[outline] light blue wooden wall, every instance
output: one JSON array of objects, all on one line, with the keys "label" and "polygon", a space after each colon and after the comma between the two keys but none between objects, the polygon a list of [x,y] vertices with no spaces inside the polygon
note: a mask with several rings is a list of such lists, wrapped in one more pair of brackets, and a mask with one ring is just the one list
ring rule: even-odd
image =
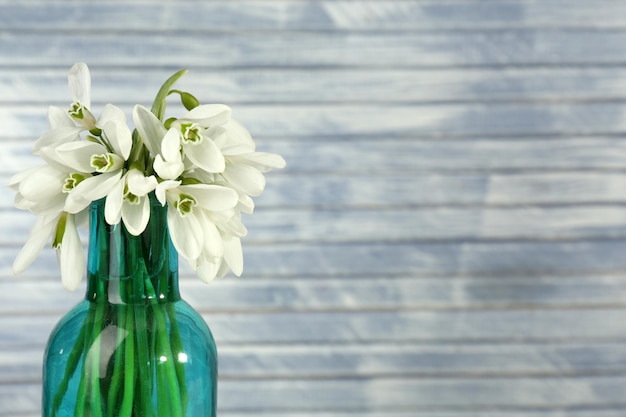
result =
[{"label": "light blue wooden wall", "polygon": [[[268,187],[248,221],[244,276],[205,285],[182,267],[182,294],[205,315],[220,349],[220,417],[624,417],[626,409],[626,2],[605,0],[513,0],[345,1],[341,0],[157,1],[0,0],[0,178],[5,182],[15,172],[38,162],[29,154],[32,143],[45,129],[47,105],[69,105],[65,73],[75,61],[86,61],[92,69],[94,108],[112,102],[129,111],[135,103],[149,105],[162,80],[181,67],[191,69],[179,85],[206,102],[225,102],[254,135],[259,149],[284,155],[289,168],[268,175]],[[54,323],[83,294],[62,291],[53,252],[48,250],[22,277],[11,277],[10,266],[32,223],[31,215],[13,210],[11,192],[0,188],[0,416],[38,416],[41,357],[46,338]]]}]

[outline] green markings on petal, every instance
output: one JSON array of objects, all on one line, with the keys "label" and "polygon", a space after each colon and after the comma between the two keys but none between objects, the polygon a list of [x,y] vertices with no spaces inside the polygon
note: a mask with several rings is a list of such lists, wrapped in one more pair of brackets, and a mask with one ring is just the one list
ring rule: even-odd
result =
[{"label": "green markings on petal", "polygon": [[114,171],[121,169],[124,164],[124,160],[117,155],[112,153],[105,153],[107,154],[92,155],[90,161],[90,165],[98,172],[102,173]]},{"label": "green markings on petal", "polygon": [[197,206],[197,200],[193,197],[189,195],[181,193],[178,200],[173,203],[174,206],[181,216],[185,216],[193,211],[193,207]]},{"label": "green markings on petal", "polygon": [[72,191],[77,185],[85,179],[87,178],[87,176],[83,174],[79,173],[70,173],[67,178],[66,176],[62,189],[63,194],[64,193],[68,193]]},{"label": "green markings on petal", "polygon": [[187,143],[198,144],[202,142],[202,136],[200,132],[200,127],[193,123],[181,123],[180,128],[181,132],[181,136],[183,143]]},{"label": "green markings on petal", "polygon": [[63,237],[65,232],[68,212],[63,212],[60,217],[57,223],[57,226],[55,231],[54,238],[51,246],[55,249],[60,249],[61,247]]},{"label": "green markings on petal", "polygon": [[78,102],[74,102],[68,111],[69,115],[73,118],[79,120],[83,120],[85,117],[85,113],[86,109],[82,104]]},{"label": "green markings on petal", "polygon": [[138,196],[130,192],[128,185],[129,184],[124,184],[124,193],[123,198],[129,203],[133,205],[137,205],[140,204],[140,200]]}]

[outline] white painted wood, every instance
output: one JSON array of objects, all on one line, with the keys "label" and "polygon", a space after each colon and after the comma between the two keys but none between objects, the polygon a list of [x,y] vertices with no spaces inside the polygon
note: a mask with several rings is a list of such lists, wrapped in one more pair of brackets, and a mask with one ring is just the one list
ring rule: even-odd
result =
[{"label": "white painted wood", "polygon": [[[219,313],[203,314],[214,336],[223,345],[307,344],[312,345],[336,344],[425,343],[495,343],[554,342],[574,342],[623,341],[623,335],[626,330],[626,310],[619,308],[613,309],[593,308],[589,309],[566,309],[544,310],[525,309],[460,311],[373,311],[351,312],[297,312],[282,311],[274,313]],[[11,317],[0,317],[0,337],[5,346],[17,349],[21,346],[32,345],[42,346],[59,318],[49,314]]]},{"label": "white painted wood", "polygon": [[[539,241],[461,241],[422,243],[326,243],[244,244],[244,273],[248,276],[325,279],[335,277],[438,276],[443,275],[478,276],[491,276],[537,274],[586,274],[613,272],[626,269],[626,259],[620,255],[626,251],[626,240],[598,239],[593,240]],[[12,277],[11,265],[19,250],[18,246],[0,249],[0,279],[57,279],[59,275],[56,264],[56,256],[51,249],[44,249],[30,267],[18,278]],[[189,276],[193,274],[186,262],[181,262],[180,269],[183,275]]]},{"label": "white painted wood", "polygon": [[[192,274],[182,276],[181,291],[184,299],[197,309],[207,314],[218,313],[246,313],[291,311],[296,312],[308,312],[341,311],[345,312],[409,310],[430,311],[523,308],[541,308],[545,309],[574,308],[620,307],[626,305],[626,276],[622,274],[600,274],[580,276],[560,276],[522,275],[518,276],[416,277],[409,276],[373,278],[342,277],[337,279],[281,278],[264,278],[249,276],[228,280],[219,280],[207,286]],[[54,271],[48,277],[39,279],[23,278],[0,280],[0,316],[39,314],[62,314],[83,298],[85,289],[82,285],[74,294],[63,290],[59,284],[58,273]]]},{"label": "white painted wood", "polygon": [[[310,345],[271,345],[241,346],[227,345],[219,347],[219,375],[222,380],[268,379],[341,379],[350,378],[371,379],[408,376],[412,378],[447,378],[454,376],[481,378],[580,376],[624,373],[626,365],[622,343],[585,343],[536,344],[502,344],[496,345],[474,344],[391,344],[321,345],[311,349]],[[36,383],[41,381],[42,357],[42,346],[37,345],[17,351],[9,347],[0,351],[0,364],[4,372],[0,375],[0,384],[23,383]]]},{"label": "white painted wood", "polygon": [[[367,209],[407,207],[448,206],[509,206],[528,205],[613,204],[626,202],[626,174],[598,171],[560,172],[523,172],[497,173],[493,171],[484,173],[456,173],[452,171],[445,173],[412,172],[384,174],[353,173],[349,176],[339,173],[324,173],[315,175],[315,181],[310,181],[310,173],[296,172],[289,166],[287,175],[282,172],[274,172],[268,175],[268,184],[263,194],[255,199],[257,209],[295,208],[336,209]],[[14,191],[0,186],[0,210],[13,210]],[[0,176],[0,184],[7,184],[10,176]]]},{"label": "white painted wood", "polygon": [[150,33],[98,31],[57,31],[49,33],[32,31],[5,31],[0,34],[0,66],[55,66],[65,62],[65,67],[78,60],[84,60],[94,65],[171,67],[183,62],[190,67],[209,67],[214,68],[272,66],[292,68],[302,66],[318,67],[425,68],[449,66],[550,65],[572,65],[591,64],[614,65],[623,63],[619,54],[626,37],[626,29],[600,31],[594,28],[566,29],[541,29],[504,29],[500,30],[400,32],[387,31],[375,32],[353,31],[347,32],[269,31],[259,37],[256,32],[194,32]]},{"label": "white painted wood", "polygon": [[[580,206],[530,208],[418,208],[384,209],[376,208],[316,210],[304,209],[268,209],[258,208],[252,216],[244,217],[249,233],[245,240],[248,244],[281,243],[353,243],[370,242],[387,243],[410,242],[443,242],[453,240],[559,240],[582,239],[626,239],[626,212],[621,205],[586,205]],[[35,220],[30,212],[0,211],[0,222],[6,223],[7,237],[4,244],[23,245]]]},{"label": "white painted wood", "polygon": [[[207,68],[197,69],[193,68],[176,84],[181,88],[201,96],[203,101],[234,103],[237,109],[243,103],[420,103],[487,101],[538,101],[559,102],[579,100],[590,101],[622,100],[626,99],[626,72],[620,67],[558,67],[550,68],[538,67],[407,69],[336,68],[328,69],[309,67],[291,69],[253,67],[223,70]],[[99,106],[109,102],[117,104],[149,103],[154,97],[156,88],[171,75],[174,69],[115,67],[104,65],[90,65],[92,77],[92,98]],[[66,76],[69,65],[65,68],[40,68],[28,67],[18,70],[0,67],[0,87],[4,93],[0,99],[0,103],[41,103],[45,105],[69,100]]]},{"label": "white painted wood", "polygon": [[98,27],[104,30],[122,31],[127,29],[151,31],[278,30],[403,30],[464,29],[548,27],[589,27],[600,28],[625,27],[626,6],[610,0],[596,0],[592,3],[581,1],[551,0],[537,1],[509,0],[490,3],[478,0],[434,1],[389,1],[361,1],[357,2],[332,0],[311,2],[302,2],[295,0],[268,1],[250,0],[234,3],[223,0],[207,2],[193,1],[124,1],[124,7],[119,7],[119,1],[87,5],[79,1],[53,1],[27,0],[16,4],[8,0],[3,0],[0,4],[0,25],[15,30],[56,30],[70,26],[75,30],[87,30]]},{"label": "white painted wood", "polygon": [[[593,137],[622,134],[626,129],[626,122],[622,116],[626,105],[618,102],[602,103],[547,104],[515,103],[412,105],[353,105],[349,106],[333,105],[241,105],[234,110],[233,117],[242,122],[259,141],[258,146],[260,150],[264,149],[268,138],[288,138],[288,144],[298,146],[300,138],[326,139],[321,144],[332,149],[334,156],[339,157],[344,153],[350,154],[354,149],[349,139],[368,139],[356,148],[366,146],[369,151],[376,151],[382,146],[400,140],[398,145],[388,146],[388,154],[372,154],[373,162],[392,163],[401,151],[397,146],[427,146],[423,142],[415,139],[436,139],[453,138],[474,139],[497,138],[500,147],[511,146],[511,151],[507,154],[514,163],[516,139],[526,137],[542,139],[556,136],[561,139],[583,136]],[[5,107],[1,107],[0,121],[6,128],[1,132],[0,140],[7,141],[7,146],[17,139],[27,148],[42,134],[48,130],[46,115],[48,105],[25,105]],[[462,163],[462,155],[447,149],[449,160]],[[130,119],[133,106],[121,106]],[[568,152],[570,142],[561,143],[562,152]],[[169,115],[181,116],[185,114],[173,108]],[[549,146],[551,141],[540,140],[538,146]],[[583,155],[574,161],[584,165],[586,159]],[[591,159],[595,156],[592,149],[587,151]],[[289,146],[283,146],[281,150],[289,151]],[[622,155],[618,145],[617,156]],[[615,146],[620,144],[612,138]],[[102,109],[93,109],[96,114]]]},{"label": "white painted wood", "polygon": [[[291,380],[285,381],[277,380],[223,381],[218,396],[219,411],[252,413],[259,409],[280,413],[295,409],[302,412],[320,410],[339,406],[341,410],[356,413],[370,410],[380,413],[388,410],[399,412],[410,410],[421,411],[457,412],[461,410],[477,413],[502,409],[518,408],[543,409],[554,412],[568,408],[581,409],[599,407],[606,403],[620,404],[623,397],[622,385],[626,382],[623,377],[597,377],[591,376],[584,379],[561,377],[536,379],[522,378],[478,379],[464,379],[460,378],[423,380],[419,379],[333,380],[329,381]],[[2,412],[7,416],[33,412],[39,395],[38,385],[25,384],[17,386],[0,386],[0,401],[5,407]],[[459,392],[472,393],[466,397],[458,396]]]},{"label": "white painted wood", "polygon": [[[94,111],[113,101],[129,113],[134,102],[149,105],[161,81],[184,64],[192,69],[179,85],[196,93],[202,101],[232,104],[237,118],[250,128],[261,150],[283,154],[289,168],[269,175],[267,193],[258,200],[257,213],[248,219],[250,235],[245,242],[245,275],[203,286],[186,264],[181,264],[183,295],[200,310],[212,327],[221,350],[220,415],[275,417],[620,417],[624,415],[626,268],[624,145],[626,82],[622,54],[626,37],[625,4],[606,0],[529,0],[311,1],[287,0],[201,1],[141,0],[84,3],[77,0],[0,0],[0,179],[4,182],[15,172],[37,162],[30,154],[31,143],[47,128],[45,114],[48,104],[69,105],[65,74],[74,61],[85,60],[92,67]],[[9,267],[26,236],[30,218],[12,209],[12,192],[0,190],[0,373],[0,416],[38,416],[40,352],[53,323],[82,295],[62,292],[54,253],[48,248],[22,277],[13,278]]]}]

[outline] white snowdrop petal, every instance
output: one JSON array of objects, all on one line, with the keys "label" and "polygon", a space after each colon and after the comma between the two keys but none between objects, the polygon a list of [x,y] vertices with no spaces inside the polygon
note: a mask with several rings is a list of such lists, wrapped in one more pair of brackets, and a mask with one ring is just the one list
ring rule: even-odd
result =
[{"label": "white snowdrop petal", "polygon": [[109,193],[106,198],[105,205],[105,219],[107,223],[112,225],[120,223],[122,212],[123,193],[124,185],[124,178],[116,183]]},{"label": "white snowdrop petal", "polygon": [[18,274],[24,271],[34,260],[39,254],[49,239],[56,226],[56,218],[49,218],[41,216],[37,218],[37,220],[32,230],[26,243],[20,251],[13,263],[12,268],[13,274]]},{"label": "white snowdrop petal", "polygon": [[120,156],[126,161],[129,157],[132,146],[132,133],[126,124],[118,120],[113,120],[106,123],[103,128],[104,133],[114,149],[115,153]]},{"label": "white snowdrop petal", "polygon": [[32,151],[35,155],[38,155],[41,149],[48,146],[52,146],[70,142],[79,141],[82,128],[78,127],[58,127],[45,133],[37,139],[33,146]]},{"label": "white snowdrop petal", "polygon": [[240,239],[236,237],[232,237],[230,238],[226,238],[223,240],[224,248],[224,258],[230,268],[236,276],[240,276],[243,271],[243,255],[241,243]]},{"label": "white snowdrop petal", "polygon": [[155,156],[160,153],[160,147],[162,140],[166,133],[166,131],[162,124],[157,117],[144,107],[140,105],[136,105],[133,111],[133,119],[138,132],[143,141],[144,144],[151,154]]},{"label": "white snowdrop petal", "polygon": [[229,143],[237,143],[246,145],[254,150],[256,147],[254,142],[248,130],[236,120],[230,119],[227,123],[222,126],[226,131]]},{"label": "white snowdrop petal", "polygon": [[223,248],[222,237],[216,226],[206,214],[204,210],[199,210],[199,214],[198,218],[202,226],[204,245],[203,255],[212,258],[219,258],[223,256],[224,249]]},{"label": "white snowdrop petal", "polygon": [[168,227],[170,232],[170,236],[175,247],[180,255],[187,259],[195,259],[199,257],[203,246],[203,242],[201,230],[201,226],[197,219],[191,214],[184,217],[180,216],[177,210],[171,209],[167,213],[168,221]]},{"label": "white snowdrop petal", "polygon": [[177,129],[171,127],[167,132],[163,138],[161,145],[161,154],[166,161],[177,161],[181,159],[180,148],[180,135]]},{"label": "white snowdrop petal", "polygon": [[49,147],[43,148],[41,151],[44,156],[61,164],[69,168],[73,171],[85,173],[95,172],[96,168],[91,165],[91,156],[106,154],[108,151],[103,145],[96,143],[84,141],[75,141],[62,144],[53,148]]},{"label": "white snowdrop petal", "polygon": [[30,172],[30,175],[21,179],[18,188],[20,194],[27,200],[35,202],[48,200],[60,193],[63,185],[66,174],[55,169],[49,166],[42,166]]},{"label": "white snowdrop petal", "polygon": [[126,117],[124,113],[121,109],[116,106],[112,104],[106,104],[100,115],[97,120],[96,126],[102,129],[110,122],[118,122],[125,125],[126,121]]},{"label": "white snowdrop petal", "polygon": [[157,199],[163,207],[167,202],[167,191],[175,188],[180,185],[181,181],[166,180],[158,184],[155,190],[155,194]]},{"label": "white snowdrop petal", "polygon": [[232,111],[230,107],[222,104],[209,104],[207,105],[201,105],[193,109],[183,116],[182,119],[192,121],[204,127],[208,127],[217,125],[221,125],[225,123],[230,119]]},{"label": "white snowdrop petal", "polygon": [[90,107],[91,79],[89,69],[85,63],[80,62],[75,64],[69,71],[68,80],[69,87],[72,98],[75,102],[79,102],[89,109]]},{"label": "white snowdrop petal", "polygon": [[206,260],[196,266],[195,270],[199,277],[203,282],[209,283],[216,278],[222,262],[219,258],[215,260]]},{"label": "white snowdrop petal", "polygon": [[184,145],[184,150],[186,157],[198,167],[210,173],[216,173],[223,172],[225,168],[225,160],[220,150],[210,138],[204,137],[202,141],[196,144],[190,143]]},{"label": "white snowdrop petal", "polygon": [[155,189],[158,184],[157,179],[152,175],[145,177],[142,172],[136,169],[132,169],[128,171],[126,179],[129,191],[133,194],[137,196],[144,196]]},{"label": "white snowdrop petal", "polygon": [[229,188],[217,185],[209,184],[194,184],[192,185],[181,185],[179,188],[182,193],[192,195],[203,209],[214,211],[219,211],[231,209],[238,203],[238,196],[237,192]]},{"label": "white snowdrop petal", "polygon": [[58,251],[59,257],[59,262],[62,278],[62,283],[65,289],[72,291],[76,290],[82,279],[84,264],[84,254],[82,244],[75,225],[74,216],[70,214],[67,217],[66,225],[62,240],[61,247]]},{"label": "white snowdrop petal", "polygon": [[280,169],[286,167],[286,161],[279,155],[271,153],[259,152],[254,152],[249,154],[243,155],[237,159],[244,163],[251,165],[257,169],[262,172],[267,172],[273,169]]},{"label": "white snowdrop petal", "polygon": [[144,196],[139,198],[139,204],[131,204],[127,201],[123,201],[121,213],[122,219],[126,228],[132,235],[137,236],[142,233],[145,229],[149,220],[150,212],[150,205],[149,198]]},{"label": "white snowdrop petal", "polygon": [[76,128],[76,126],[72,118],[71,118],[66,110],[56,106],[49,106],[47,115],[49,124],[51,129],[55,129],[63,127]]},{"label": "white snowdrop petal", "polygon": [[87,178],[81,182],[74,188],[70,191],[65,203],[65,211],[74,214],[86,208],[92,202],[108,195],[121,178],[123,172],[119,172],[103,174]]},{"label": "white snowdrop petal", "polygon": [[179,177],[183,173],[184,169],[184,165],[182,161],[178,162],[168,162],[164,161],[161,155],[157,155],[154,161],[154,169],[161,179],[173,180]]},{"label": "white snowdrop petal", "polygon": [[261,194],[265,187],[265,177],[260,171],[253,167],[247,165],[235,164],[228,164],[223,174],[222,174],[229,184],[230,184],[235,188],[249,195],[256,196]]}]

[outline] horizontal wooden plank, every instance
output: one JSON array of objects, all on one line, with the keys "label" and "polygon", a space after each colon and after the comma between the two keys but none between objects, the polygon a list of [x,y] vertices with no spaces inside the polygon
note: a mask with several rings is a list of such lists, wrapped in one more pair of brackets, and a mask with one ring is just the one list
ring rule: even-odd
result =
[{"label": "horizontal wooden plank", "polygon": [[[299,152],[302,138],[314,138],[318,145],[306,151],[331,151],[333,154],[315,155],[308,164],[323,163],[337,165],[335,160],[342,152],[351,157],[355,151],[369,150],[371,163],[393,162],[395,158],[401,158],[402,146],[414,146],[446,152],[445,157],[457,164],[461,164],[458,169],[466,168],[454,138],[504,138],[509,137],[539,139],[547,137],[597,136],[623,134],[626,130],[626,122],[621,115],[626,109],[624,102],[558,104],[548,103],[512,103],[405,105],[258,105],[242,105],[235,108],[232,115],[249,129],[254,137],[283,139],[283,147],[295,146],[294,150],[283,149],[286,153]],[[29,147],[38,137],[49,129],[46,122],[47,105],[7,105],[0,107],[0,121],[5,128],[0,135],[0,141],[19,140]],[[552,158],[556,167],[572,166],[574,162],[584,165],[587,160],[593,161],[595,156],[593,146],[602,143],[602,138],[594,138],[591,149],[585,149],[585,156],[575,153],[567,158]],[[494,147],[507,156],[506,160],[516,168],[517,158],[512,158],[527,142],[498,141]],[[561,153],[582,151],[569,141],[566,146],[557,148]],[[489,168],[499,164],[492,153],[482,158]],[[555,147],[552,141],[539,140],[536,146]],[[181,117],[184,113],[173,108],[167,114]],[[445,141],[415,141],[420,138],[429,139],[449,139]],[[617,147],[614,158],[621,157],[621,149]],[[132,108],[122,106],[127,115],[131,114]],[[609,137],[614,146],[621,143]],[[260,149],[265,148],[265,141],[258,144]],[[469,154],[469,160],[474,161],[477,156]],[[431,159],[438,154],[424,156]],[[7,142],[7,153],[12,152]],[[379,149],[385,150],[378,154]]]},{"label": "horizontal wooden plank", "polygon": [[[290,166],[288,176],[279,171],[268,175],[266,188],[263,194],[255,199],[257,209],[292,208],[323,208],[327,209],[374,208],[471,205],[498,206],[568,204],[607,204],[626,203],[626,174],[619,173],[584,171],[577,172],[503,173],[443,173],[413,172],[371,175],[366,173],[355,173],[350,175],[330,173],[317,173],[312,181],[310,174],[294,172]],[[14,192],[6,187],[0,187],[0,210],[13,209]],[[0,176],[0,184],[8,183],[10,176]]]},{"label": "horizontal wooden plank", "polygon": [[[527,139],[425,140],[396,139],[376,140],[342,140],[303,138],[281,139],[257,139],[258,150],[277,153],[287,160],[287,169],[268,174],[268,186],[290,197],[292,192],[298,193],[292,188],[278,189],[272,185],[273,179],[284,174],[300,181],[296,189],[303,187],[307,184],[324,184],[317,181],[317,175],[342,175],[344,187],[352,187],[349,178],[375,175],[386,183],[389,177],[403,176],[410,194],[419,194],[420,178],[427,178],[434,173],[455,175],[485,173],[494,174],[533,174],[539,177],[538,171],[553,174],[560,171],[597,170],[621,171],[626,164],[626,144],[621,138],[600,136],[563,139],[540,138]],[[0,173],[7,177],[26,168],[43,164],[42,158],[30,154],[34,139],[2,141],[3,152],[0,156]],[[508,184],[488,184],[484,180],[477,186],[500,189]],[[372,186],[365,182],[365,189],[359,188],[359,193],[372,193]],[[617,184],[606,183],[603,187],[621,187]],[[549,176],[542,181],[544,185],[554,178]],[[447,194],[443,188],[436,195]],[[337,188],[331,188],[326,192],[334,192]],[[315,180],[311,179],[310,174],[315,174]],[[410,178],[415,178],[415,183],[410,182]]]},{"label": "horizontal wooden plank", "polygon": [[[442,377],[494,377],[513,376],[518,377],[581,376],[622,373],[626,370],[626,350],[622,343],[606,344],[589,343],[583,344],[513,345],[434,345],[430,346],[410,345],[286,346],[226,346],[219,349],[219,376],[221,380],[272,379],[321,379],[415,377],[427,378]],[[40,382],[43,352],[43,346],[0,348],[0,384]]]},{"label": "horizontal wooden plank", "polygon": [[[461,411],[438,411],[434,410],[424,411],[380,411],[362,410],[354,412],[346,411],[312,411],[308,412],[304,411],[277,411],[267,412],[254,410],[249,412],[239,411],[220,410],[220,417],[333,417],[468,417],[467,412]],[[626,408],[612,407],[610,410],[605,407],[597,408],[593,407],[582,410],[575,410],[569,409],[561,411],[540,410],[534,409],[523,411],[513,411],[509,410],[493,411],[477,411],[481,417],[622,417]],[[20,413],[18,417],[41,417],[41,412],[32,412]]]},{"label": "horizontal wooden plank", "polygon": [[[257,209],[253,216],[245,216],[244,221],[249,231],[246,241],[252,244],[289,242],[319,242],[342,243],[377,242],[421,242],[461,240],[542,240],[626,238],[626,211],[622,205],[586,205],[582,206],[519,208],[492,208],[474,207],[452,208],[442,207],[367,209],[342,209],[322,210],[300,209]],[[0,240],[2,244],[23,245],[35,220],[34,215],[25,211],[0,211],[0,223],[6,224],[4,236]]]},{"label": "horizontal wooden plank", "polygon": [[[359,412],[367,410],[380,412],[390,410],[395,412],[418,411],[457,412],[461,411],[478,413],[503,409],[509,411],[522,408],[538,408],[554,412],[569,408],[584,410],[609,404],[615,409],[624,409],[622,387],[626,382],[626,377],[617,376],[613,377],[523,379],[442,379],[432,380],[398,379],[363,380],[309,381],[250,381],[244,382],[222,381],[219,386],[218,402],[219,412],[225,411],[255,413],[259,411],[283,413],[293,411],[300,412],[330,410]],[[0,401],[3,405],[2,416],[12,416],[37,411],[39,406],[40,386],[33,384],[14,385],[0,385]],[[460,396],[461,391],[472,395]]]},{"label": "horizontal wooden plank", "polygon": [[[468,417],[468,413],[464,411],[439,411],[435,410],[423,411],[418,410],[412,411],[377,411],[363,410],[355,412],[351,412],[335,411],[331,412],[323,411],[313,411],[309,413],[303,412],[293,412],[289,411],[284,413],[278,412],[267,413],[254,411],[250,412],[231,412],[227,411],[221,412],[220,416],[227,417],[341,417]],[[565,411],[535,410],[517,411],[504,410],[498,411],[489,411],[483,410],[477,411],[481,417],[622,417],[626,408],[613,407],[613,409],[609,409],[602,407],[583,410],[575,410],[569,409]],[[28,415],[22,417],[40,417],[34,414],[32,416]]]},{"label": "horizontal wooden plank", "polygon": [[[463,411],[438,411],[434,410],[424,411],[380,411],[362,410],[354,412],[346,411],[312,411],[308,412],[304,411],[279,411],[265,412],[256,410],[248,412],[241,412],[224,410],[220,410],[220,417],[333,417],[468,417],[467,413]],[[584,410],[572,410],[570,409],[562,411],[539,410],[515,411],[506,410],[498,411],[478,411],[481,417],[623,417],[625,408],[612,407],[610,410],[603,406],[602,408],[588,408]],[[42,413],[38,412],[27,412],[24,414],[20,413],[18,417],[40,417]]]},{"label": "horizontal wooden plank", "polygon": [[[458,276],[490,276],[548,274],[585,274],[614,272],[626,269],[626,260],[622,255],[626,250],[626,240],[599,239],[587,241],[465,241],[426,243],[326,243],[244,244],[244,275],[261,277],[289,277],[327,279],[335,277],[379,277],[451,275]],[[3,247],[0,251],[0,279],[5,280],[55,279],[59,277],[54,250],[45,249],[27,270],[18,278],[13,277],[10,266],[19,251],[19,247]],[[193,274],[186,262],[182,261],[180,267],[182,273],[189,276]]]},{"label": "horizontal wooden plank", "polygon": [[305,3],[297,1],[218,1],[204,2],[182,1],[175,2],[155,1],[148,3],[137,1],[124,2],[124,7],[119,7],[116,1],[88,6],[78,1],[27,1],[16,4],[6,0],[0,2],[0,26],[15,30],[51,30],[70,27],[74,30],[91,30],[94,26],[106,31],[125,30],[130,27],[135,31],[207,31],[226,30],[401,30],[460,29],[556,26],[563,27],[625,27],[626,6],[612,1],[597,0],[592,4],[580,0],[572,1],[557,0],[537,2],[515,0],[494,2],[474,1],[361,1],[357,3],[348,1],[320,1]]},{"label": "horizontal wooden plank", "polygon": [[274,31],[265,33],[251,32],[199,32],[151,33],[147,35],[135,32],[82,31],[79,36],[69,31],[42,33],[27,31],[3,31],[0,35],[0,55],[5,57],[0,66],[56,66],[64,62],[68,65],[81,59],[93,65],[163,67],[182,62],[189,67],[209,67],[214,68],[264,66],[293,67],[351,67],[394,68],[464,66],[622,64],[620,52],[626,37],[626,29],[600,31],[594,28],[579,29],[514,29],[471,31],[427,32],[300,32]]},{"label": "horizontal wooden plank", "polygon": [[[215,313],[203,315],[217,340],[223,345],[259,344],[390,343],[465,343],[488,342],[498,343],[568,341],[623,341],[626,330],[626,309],[609,309],[595,308],[587,310],[517,310],[435,311],[331,312],[304,312],[296,314],[288,312],[245,314],[235,313]],[[5,346],[43,345],[60,315],[47,314],[10,317],[0,316],[0,343]]]},{"label": "horizontal wooden plank", "polygon": [[[246,68],[223,70],[206,68],[190,70],[177,84],[182,89],[193,92],[205,101],[235,103],[344,103],[348,102],[427,103],[465,101],[521,101],[622,100],[626,99],[626,72],[622,67],[600,68],[593,67],[571,68],[512,68],[416,69],[382,69]],[[121,104],[148,103],[154,98],[158,86],[173,73],[158,67],[147,69],[121,68],[92,65],[92,99],[96,104],[109,103]],[[18,70],[0,68],[0,86],[4,93],[0,99],[0,103],[63,103],[69,99],[67,83],[67,68],[44,68],[29,67]]]},{"label": "horizontal wooden plank", "polygon": [[[412,277],[344,279],[277,279],[252,277],[230,278],[217,281],[208,286],[192,275],[183,275],[180,285],[183,297],[197,309],[205,313],[302,311],[434,310],[542,308],[586,308],[626,306],[626,276],[622,274],[609,275],[569,276],[514,276],[445,278]],[[72,294],[65,291],[55,277],[51,276],[44,280],[15,279],[11,280],[0,280],[0,314],[5,316],[48,313],[61,314],[83,298],[84,286]],[[51,265],[53,271],[57,265]]]}]

